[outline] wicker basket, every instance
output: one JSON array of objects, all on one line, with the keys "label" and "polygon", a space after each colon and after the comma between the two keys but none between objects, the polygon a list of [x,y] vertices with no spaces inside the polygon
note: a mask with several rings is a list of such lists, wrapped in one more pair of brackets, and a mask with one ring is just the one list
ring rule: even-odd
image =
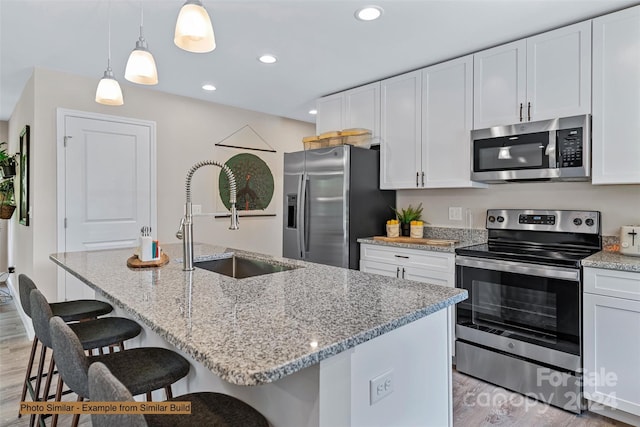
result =
[{"label": "wicker basket", "polygon": [[10,205],[0,205],[0,219],[10,219],[12,216],[16,208],[16,206]]}]

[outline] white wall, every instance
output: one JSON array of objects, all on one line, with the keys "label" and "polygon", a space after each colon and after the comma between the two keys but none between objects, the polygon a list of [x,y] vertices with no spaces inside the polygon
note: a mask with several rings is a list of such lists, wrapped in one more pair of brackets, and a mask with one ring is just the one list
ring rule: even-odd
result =
[{"label": "white wall", "polygon": [[[7,271],[8,263],[7,254],[7,243],[8,235],[9,221],[5,220],[0,220],[0,272]],[[8,127],[9,123],[6,121],[0,121],[0,142],[4,142],[8,141]],[[12,154],[10,150],[6,151],[10,154]]]},{"label": "white wall", "polygon": [[[43,69],[35,69],[34,74],[23,94],[18,107],[9,121],[10,137],[17,141],[16,135],[25,124],[31,124],[32,156],[32,168],[31,227],[16,225],[16,237],[12,242],[17,272],[31,274],[47,298],[52,302],[57,298],[56,285],[51,278],[56,277],[56,267],[47,257],[56,250],[57,235],[56,200],[56,107],[155,121],[157,125],[158,216],[157,236],[161,242],[178,242],[175,235],[183,211],[184,199],[184,182],[187,171],[197,161],[211,158],[222,161],[241,151],[214,149],[215,143],[248,124],[277,150],[277,158],[272,170],[275,181],[274,201],[278,216],[263,218],[241,218],[241,229],[234,232],[228,230],[228,219],[196,218],[194,229],[195,240],[215,244],[273,254],[281,254],[282,153],[302,149],[301,137],[315,133],[315,127],[311,124],[168,94],[120,81],[126,104],[120,107],[103,106],[94,102],[95,92],[99,77],[91,79]],[[212,192],[205,188],[206,180],[213,180],[220,169],[210,167],[199,170],[194,179],[193,197],[194,203],[202,203],[204,211],[213,210]],[[30,122],[24,117],[30,110],[34,119]]]},{"label": "white wall", "polygon": [[448,207],[460,207],[471,210],[475,228],[485,228],[486,209],[494,208],[564,209],[593,210],[602,212],[602,231],[604,235],[618,235],[620,225],[640,224],[640,185],[592,185],[588,182],[559,182],[537,183],[521,183],[495,184],[486,189],[453,189],[407,190],[397,192],[397,204],[400,208],[410,204],[423,203],[425,220],[434,225],[450,227],[464,227],[464,221],[449,221],[448,216]]}]

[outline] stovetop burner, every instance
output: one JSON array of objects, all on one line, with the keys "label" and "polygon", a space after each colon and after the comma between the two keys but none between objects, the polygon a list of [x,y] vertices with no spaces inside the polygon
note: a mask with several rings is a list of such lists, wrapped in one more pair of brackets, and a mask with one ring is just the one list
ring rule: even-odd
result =
[{"label": "stovetop burner", "polygon": [[487,210],[488,243],[456,249],[457,255],[514,261],[579,268],[581,260],[601,250],[600,213],[591,211],[510,210]]}]

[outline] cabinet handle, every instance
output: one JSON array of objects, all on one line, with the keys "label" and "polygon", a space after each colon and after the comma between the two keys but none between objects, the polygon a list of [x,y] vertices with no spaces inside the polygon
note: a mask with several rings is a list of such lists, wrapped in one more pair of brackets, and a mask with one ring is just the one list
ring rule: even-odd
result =
[{"label": "cabinet handle", "polygon": [[423,188],[425,185],[425,180],[424,182],[425,175],[424,170],[421,174],[421,183]]},{"label": "cabinet handle", "polygon": [[419,172],[416,172],[416,187],[419,187]]},{"label": "cabinet handle", "polygon": [[402,277],[404,280],[405,276],[405,269],[403,266],[402,271]]},{"label": "cabinet handle", "polygon": [[399,279],[400,267],[397,267],[396,275],[397,279],[398,277]]},{"label": "cabinet handle", "polygon": [[409,259],[409,256],[406,256],[394,254],[394,257],[400,258]]},{"label": "cabinet handle", "polygon": [[528,117],[528,121],[531,121],[531,104],[532,103],[528,102],[527,113]]},{"label": "cabinet handle", "polygon": [[523,103],[520,103],[520,114],[519,112],[520,117],[519,119],[521,123],[523,120]]}]

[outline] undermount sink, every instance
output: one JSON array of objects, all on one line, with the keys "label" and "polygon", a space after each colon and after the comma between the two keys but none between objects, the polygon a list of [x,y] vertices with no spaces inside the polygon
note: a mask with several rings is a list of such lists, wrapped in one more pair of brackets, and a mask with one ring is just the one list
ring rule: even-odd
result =
[{"label": "undermount sink", "polygon": [[277,264],[273,264],[266,262],[253,259],[244,258],[233,255],[233,256],[226,258],[194,262],[194,266],[231,277],[239,279],[280,272],[293,269],[294,267]]}]

